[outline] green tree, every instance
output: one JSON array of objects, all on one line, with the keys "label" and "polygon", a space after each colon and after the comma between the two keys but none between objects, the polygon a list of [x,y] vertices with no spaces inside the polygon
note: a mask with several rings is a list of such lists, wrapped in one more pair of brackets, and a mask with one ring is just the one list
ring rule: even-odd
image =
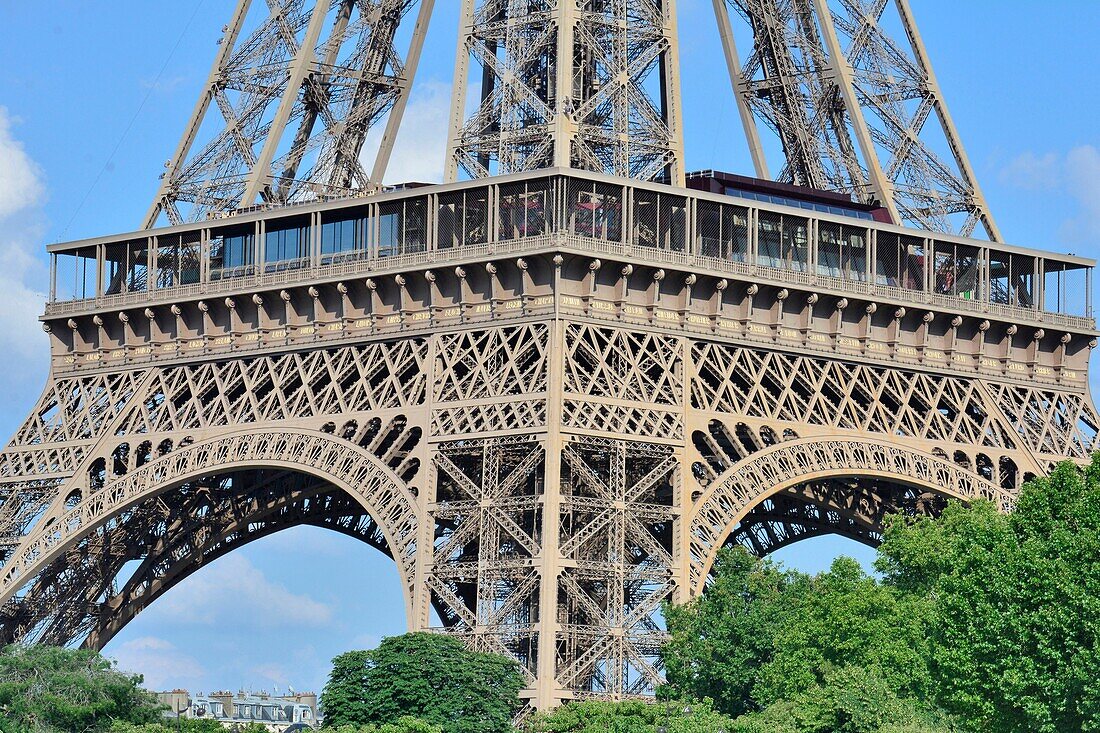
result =
[{"label": "green tree", "polygon": [[928,605],[919,597],[886,587],[864,573],[855,561],[840,557],[828,572],[815,577],[784,570],[738,549],[725,553],[717,563],[712,584],[706,594],[686,605],[669,607],[665,611],[671,638],[662,653],[671,695],[713,699],[721,712],[736,716],[795,699],[808,690],[826,691],[826,679],[844,669],[857,668],[882,681],[894,697],[922,700],[930,695],[931,680],[928,671],[926,630]]},{"label": "green tree", "polygon": [[406,716],[444,727],[450,733],[505,733],[510,730],[512,717],[521,705],[518,694],[525,684],[516,662],[499,655],[471,652],[455,637],[437,634],[415,633],[386,639],[374,650],[349,652],[334,658],[332,672],[322,694],[326,728],[347,725],[386,724]]},{"label": "green tree", "polygon": [[443,733],[443,727],[425,722],[421,719],[410,717],[402,717],[392,723],[385,723],[379,726],[369,724],[360,726],[344,725],[329,729],[333,733]]},{"label": "green tree", "polygon": [[944,708],[957,714],[968,730],[996,733],[1045,733],[1100,730],[1100,457],[1095,457],[1086,471],[1064,462],[1048,477],[1030,481],[1023,489],[1014,513],[1005,514],[986,501],[966,508],[954,503],[939,519],[895,520],[889,524],[880,553],[879,567],[888,585],[930,599],[934,605],[928,635],[931,641],[930,670],[936,684],[936,698]]},{"label": "green tree", "polygon": [[139,724],[158,721],[161,708],[154,695],[140,688],[141,677],[123,673],[96,652],[44,646],[10,646],[0,651],[0,730],[4,733],[37,733],[107,731],[115,720]]},{"label": "green tree", "polygon": [[611,702],[589,701],[566,704],[551,712],[536,714],[525,726],[526,733],[651,733],[663,729],[669,733],[733,733],[735,724],[732,719],[714,710],[708,701],[671,701],[652,703],[637,701]]},{"label": "green tree", "polygon": [[732,733],[947,733],[953,729],[946,717],[911,699],[899,697],[890,683],[870,667],[844,666],[828,672],[822,681],[772,704],[760,712],[744,715],[737,719]]}]

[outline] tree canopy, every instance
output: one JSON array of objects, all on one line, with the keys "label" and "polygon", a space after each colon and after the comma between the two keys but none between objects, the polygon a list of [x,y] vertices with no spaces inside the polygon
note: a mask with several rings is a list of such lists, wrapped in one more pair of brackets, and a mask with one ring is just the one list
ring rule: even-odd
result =
[{"label": "tree canopy", "polygon": [[616,703],[597,701],[589,701],[567,704],[552,712],[535,715],[526,725],[526,733],[652,733],[662,729],[668,733],[734,733],[734,720],[716,711],[708,701],[670,701],[651,703],[639,701],[627,701]]},{"label": "tree canopy", "polygon": [[1084,471],[1067,462],[1024,487],[1014,512],[1004,513],[987,500],[967,506],[952,502],[939,518],[897,516],[889,519],[876,567],[882,579],[868,576],[853,561],[841,558],[826,572],[813,578],[733,550],[722,555],[707,593],[688,604],[665,608],[672,639],[663,651],[671,695],[713,698],[719,711],[738,717],[738,730],[747,733],[874,733],[955,730],[996,733],[1049,733],[1100,729],[1100,458]]},{"label": "tree canopy", "polygon": [[458,638],[439,634],[414,633],[385,639],[375,650],[349,652],[334,658],[332,672],[322,694],[326,727],[380,725],[408,717],[444,727],[450,733],[504,733],[510,730],[512,717],[520,707],[519,692],[524,686],[524,680],[515,661],[498,655],[470,652]]},{"label": "tree canopy", "polygon": [[1047,477],[1035,479],[1024,486],[1014,511],[1006,514],[984,501],[968,509],[954,503],[939,519],[895,520],[887,529],[878,564],[888,586],[925,599],[931,608],[929,669],[935,681],[935,699],[943,708],[956,714],[968,730],[996,733],[1046,733],[1100,730],[1100,456],[1085,471],[1063,462]]},{"label": "tree canopy", "polygon": [[0,653],[0,730],[4,733],[43,733],[107,731],[115,721],[138,724],[156,722],[160,717],[161,706],[153,695],[140,687],[142,677],[121,672],[112,663],[93,651],[43,646],[9,646]]}]

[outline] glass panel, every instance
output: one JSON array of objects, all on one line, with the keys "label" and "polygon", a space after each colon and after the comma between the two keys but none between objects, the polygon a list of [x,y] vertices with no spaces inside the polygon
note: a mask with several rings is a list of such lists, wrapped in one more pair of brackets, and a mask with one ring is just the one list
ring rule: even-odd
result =
[{"label": "glass panel", "polygon": [[79,300],[97,297],[97,266],[96,247],[87,247],[55,254],[57,265],[55,300],[62,301]]},{"label": "glass panel", "polygon": [[875,279],[876,284],[913,290],[924,290],[924,275],[925,255],[923,242],[920,238],[879,231],[876,246]]},{"label": "glass panel", "polygon": [[820,222],[819,227],[819,237],[817,257],[817,273],[837,278],[842,277],[842,251],[843,231],[840,225],[829,222]]},{"label": "glass panel", "polygon": [[800,271],[806,271],[808,267],[808,233],[807,220],[803,218],[779,214],[760,210],[758,228],[758,263],[767,266]]},{"label": "glass panel", "polygon": [[682,252],[686,249],[687,231],[687,201],[684,197],[661,194],[660,198],[659,215],[659,247],[666,249]]},{"label": "glass panel", "polygon": [[569,179],[566,197],[566,208],[569,232],[582,236],[619,242],[622,238],[622,188],[605,184]]},{"label": "glass panel", "polygon": [[1028,308],[1034,307],[1035,299],[1035,259],[1029,256],[990,251],[990,260],[989,293],[991,302]]},{"label": "glass panel", "polygon": [[863,282],[867,279],[867,233],[863,228],[845,227],[843,229],[845,235],[844,240],[845,245],[842,266],[845,279]]},{"label": "glass panel", "polygon": [[464,244],[469,245],[483,244],[488,242],[489,215],[488,204],[488,188],[479,188],[464,192],[463,226]]},{"label": "glass panel", "polygon": [[548,230],[547,217],[550,206],[549,181],[529,181],[522,183],[501,185],[499,192],[500,197],[498,211],[499,218],[498,233],[499,239],[503,241],[544,234]]},{"label": "glass panel", "polygon": [[238,228],[217,232],[211,241],[210,254],[211,280],[234,278],[254,274],[254,230],[251,224]]},{"label": "glass panel", "polygon": [[747,260],[748,246],[748,210],[740,207],[719,204],[715,202],[699,201],[696,206],[696,215],[695,250],[700,255],[722,259],[743,262]]},{"label": "glass panel", "polygon": [[369,218],[364,216],[336,219],[332,221],[322,220],[321,233],[321,264],[327,264],[357,257],[366,253],[366,233],[368,229]]},{"label": "glass panel", "polygon": [[687,206],[685,198],[635,188],[633,199],[633,209],[634,243],[643,246],[684,252],[686,241]]},{"label": "glass panel", "polygon": [[935,242],[933,252],[933,272],[932,281],[934,293],[966,299],[976,299],[980,298],[979,285],[981,264],[980,251],[977,247],[951,243]]},{"label": "glass panel", "polygon": [[817,273],[851,281],[866,281],[867,254],[866,249],[866,230],[825,221],[819,223],[819,238],[817,264]]},{"label": "glass panel", "polygon": [[654,248],[658,247],[658,228],[659,224],[658,207],[659,196],[656,192],[635,189],[633,193],[633,234],[632,243],[641,246]]},{"label": "glass panel", "polygon": [[1088,274],[1091,268],[1047,260],[1043,260],[1043,307],[1045,311],[1077,316],[1089,316],[1088,281]]},{"label": "glass panel", "polygon": [[158,238],[156,257],[156,271],[154,279],[154,287],[159,289],[197,283],[200,275],[200,232],[191,232],[183,234]]},{"label": "glass panel", "polygon": [[1035,258],[1026,255],[1010,254],[1009,280],[1015,305],[1027,308],[1033,308],[1035,304]]},{"label": "glass panel", "polygon": [[310,228],[307,221],[300,221],[293,224],[274,222],[269,222],[264,241],[264,255],[265,271],[270,272],[281,271],[308,266],[310,243]]},{"label": "glass panel", "polygon": [[149,255],[147,240],[142,240],[126,243],[110,244],[105,247],[104,272],[104,295],[110,295],[131,292],[138,292],[147,290]]},{"label": "glass panel", "polygon": [[448,248],[466,245],[483,244],[488,241],[488,202],[487,189],[478,189],[440,195],[438,199],[437,239],[439,248]]},{"label": "glass panel", "polygon": [[380,216],[379,257],[385,257],[424,251],[426,247],[426,223],[427,199],[424,197],[384,203],[379,206]]}]

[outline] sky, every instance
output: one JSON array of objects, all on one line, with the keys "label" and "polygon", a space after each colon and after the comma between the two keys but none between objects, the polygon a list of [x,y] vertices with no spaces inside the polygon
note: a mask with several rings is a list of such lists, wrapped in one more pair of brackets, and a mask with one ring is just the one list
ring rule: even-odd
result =
[{"label": "sky", "polygon": [[[137,229],[203,84],[234,0],[60,0],[48,4],[0,0],[0,262],[0,348],[8,367],[0,372],[0,433],[11,434],[35,402],[47,373],[47,342],[37,322],[49,284],[44,244]],[[1056,0],[1041,3],[1018,0],[910,0],[953,117],[990,206],[1007,242],[1097,258],[1100,252],[1100,86],[1095,76],[1095,37],[1100,25],[1100,4],[1089,0]],[[297,528],[257,542],[216,561],[166,594],[120,633],[104,650],[125,668],[145,673],[147,685],[156,689],[321,688],[334,654],[375,645],[381,637],[404,631],[404,606],[395,568],[383,555],[357,541],[319,529]],[[751,165],[727,77],[709,0],[679,0],[687,170],[711,168],[751,175]],[[389,180],[441,179],[457,22],[457,0],[440,0],[390,170]],[[869,565],[872,552],[846,540],[824,538],[803,542],[780,553],[780,560],[811,573],[826,568],[837,553],[850,554]]]}]

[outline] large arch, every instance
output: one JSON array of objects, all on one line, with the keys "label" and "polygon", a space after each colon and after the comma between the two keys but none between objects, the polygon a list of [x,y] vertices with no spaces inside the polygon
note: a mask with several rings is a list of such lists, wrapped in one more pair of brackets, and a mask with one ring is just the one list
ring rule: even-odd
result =
[{"label": "large arch", "polygon": [[693,505],[688,522],[689,596],[700,594],[719,552],[744,519],[757,507],[770,498],[818,482],[848,478],[856,478],[885,482],[964,501],[984,498],[995,501],[1007,509],[1013,501],[1010,493],[978,475],[940,457],[902,444],[880,439],[838,438],[805,438],[779,443],[751,455],[734,465],[697,498]]},{"label": "large arch", "polygon": [[[393,557],[401,580],[408,619],[413,619],[413,583],[417,537],[423,525],[415,496],[384,462],[363,447],[329,433],[296,427],[256,432],[236,431],[184,446],[108,482],[96,490],[80,487],[80,475],[69,482],[84,491],[66,512],[39,523],[5,566],[0,581],[0,605],[8,628],[28,629],[50,615],[48,599],[88,556],[87,539],[100,539],[109,531],[121,536],[131,531],[126,513],[158,501],[170,492],[201,487],[204,479],[266,473],[277,488],[273,498],[288,488],[287,477],[302,478],[286,502],[269,501],[266,511],[274,513],[251,531],[241,532],[242,522],[225,525],[231,532],[220,536],[236,541],[206,543],[211,551],[222,554],[263,535],[300,523],[320,524],[361,538]],[[152,589],[141,587],[141,608],[197,568],[189,560],[167,568],[169,582]],[[101,646],[141,609],[115,609],[119,617],[115,623],[89,627],[91,644]],[[153,562],[168,562],[169,546],[161,546]],[[21,593],[41,596],[31,608],[19,597]],[[89,621],[75,618],[56,621],[71,626]],[[354,517],[369,516],[370,522],[355,524]],[[177,504],[175,497],[161,504]]]}]

